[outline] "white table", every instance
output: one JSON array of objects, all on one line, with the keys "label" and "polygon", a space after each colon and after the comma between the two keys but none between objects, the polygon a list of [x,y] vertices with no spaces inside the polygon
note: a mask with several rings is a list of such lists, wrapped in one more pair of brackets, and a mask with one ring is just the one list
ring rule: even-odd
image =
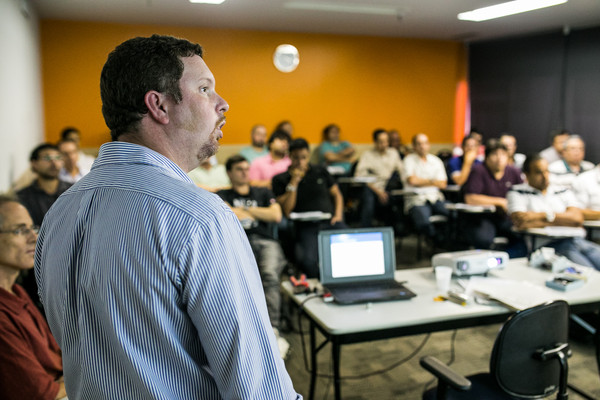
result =
[{"label": "white table", "polygon": [[337,179],[337,183],[349,184],[362,185],[370,183],[373,183],[377,181],[377,178],[373,176],[357,177],[355,177],[351,176],[353,177],[341,177]]},{"label": "white table", "polygon": [[587,239],[592,241],[593,237],[593,232],[596,230],[600,229],[600,220],[585,220],[583,224],[584,227],[587,231]]},{"label": "white table", "polygon": [[524,235],[530,237],[530,243],[529,254],[533,253],[538,248],[535,244],[537,238],[543,238],[555,240],[561,239],[583,237],[587,236],[584,228],[576,227],[550,226],[545,227],[537,228],[530,228],[519,231]]},{"label": "white table", "polygon": [[496,207],[492,205],[472,205],[464,203],[446,203],[445,208],[451,211],[462,212],[472,214],[480,214],[493,213],[496,211]]},{"label": "white table", "polygon": [[[433,301],[438,294],[433,273],[430,267],[396,271],[396,281],[407,281],[406,286],[418,296],[409,300],[356,305],[340,305],[333,303],[325,303],[320,297],[308,299],[308,294],[293,295],[293,286],[287,281],[282,284],[283,291],[298,305],[302,305],[302,309],[310,321],[311,380],[309,398],[313,399],[317,373],[317,354],[324,344],[316,345],[316,329],[320,331],[331,344],[333,366],[335,399],[341,399],[340,376],[340,361],[341,345],[439,331],[503,322],[513,312],[503,306],[492,304],[485,305],[473,303],[463,306],[447,301],[443,302]],[[506,269],[491,271],[491,275],[503,278],[525,280],[539,287],[544,294],[539,302],[544,302],[549,298],[566,300],[570,305],[573,312],[586,312],[600,308],[600,273],[592,271],[588,282],[581,288],[568,292],[561,292],[545,287],[545,280],[550,276],[550,272],[529,268],[526,259],[510,260]]]},{"label": "white table", "polygon": [[310,211],[308,212],[293,212],[289,214],[289,219],[293,221],[306,221],[311,222],[327,220],[332,218],[332,214],[319,211]]}]

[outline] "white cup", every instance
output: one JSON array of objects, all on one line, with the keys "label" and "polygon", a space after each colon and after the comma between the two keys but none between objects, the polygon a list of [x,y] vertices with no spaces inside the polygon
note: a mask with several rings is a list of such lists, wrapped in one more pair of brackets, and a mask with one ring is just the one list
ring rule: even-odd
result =
[{"label": "white cup", "polygon": [[437,286],[438,290],[443,293],[447,293],[449,289],[452,275],[452,268],[447,266],[436,266],[434,269],[436,278]]}]

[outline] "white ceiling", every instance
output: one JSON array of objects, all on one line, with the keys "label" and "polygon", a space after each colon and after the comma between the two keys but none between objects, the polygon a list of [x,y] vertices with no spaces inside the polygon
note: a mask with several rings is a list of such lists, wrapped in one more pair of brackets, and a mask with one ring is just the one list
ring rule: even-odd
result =
[{"label": "white ceiling", "polygon": [[[271,31],[326,33],[359,35],[424,38],[469,41],[473,41],[542,32],[600,26],[600,0],[570,0],[565,4],[526,13],[483,22],[458,21],[457,13],[499,3],[505,0],[227,0],[221,5],[206,5],[192,4],[185,0],[28,0],[40,18],[73,20],[193,26]],[[307,11],[284,8],[287,2],[313,3],[319,5],[336,5],[367,6],[371,11],[384,8],[397,10],[395,15],[380,15],[325,11]]]}]

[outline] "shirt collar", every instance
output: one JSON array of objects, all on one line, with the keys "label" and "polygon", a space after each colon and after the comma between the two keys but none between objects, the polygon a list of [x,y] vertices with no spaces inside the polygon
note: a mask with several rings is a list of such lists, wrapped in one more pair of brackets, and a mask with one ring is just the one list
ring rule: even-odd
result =
[{"label": "shirt collar", "polygon": [[191,179],[181,168],[168,158],[161,154],[144,146],[126,142],[114,141],[103,144],[100,148],[98,156],[92,167],[92,170],[110,164],[144,164],[159,167],[172,177],[188,182],[193,183]]}]

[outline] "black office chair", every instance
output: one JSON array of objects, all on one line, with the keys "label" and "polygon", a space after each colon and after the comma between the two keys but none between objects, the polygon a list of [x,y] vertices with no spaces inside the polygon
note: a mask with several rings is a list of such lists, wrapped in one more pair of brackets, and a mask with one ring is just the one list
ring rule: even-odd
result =
[{"label": "black office chair", "polygon": [[521,311],[510,317],[501,329],[495,342],[491,357],[489,373],[482,373],[466,378],[456,373],[436,358],[429,356],[423,357],[420,361],[420,365],[438,378],[438,387],[424,392],[423,399],[484,399],[488,400],[505,399],[542,398],[557,392],[557,399],[567,399],[567,379],[568,371],[567,358],[570,352],[567,341],[568,335],[569,307],[565,301],[554,301]]}]

